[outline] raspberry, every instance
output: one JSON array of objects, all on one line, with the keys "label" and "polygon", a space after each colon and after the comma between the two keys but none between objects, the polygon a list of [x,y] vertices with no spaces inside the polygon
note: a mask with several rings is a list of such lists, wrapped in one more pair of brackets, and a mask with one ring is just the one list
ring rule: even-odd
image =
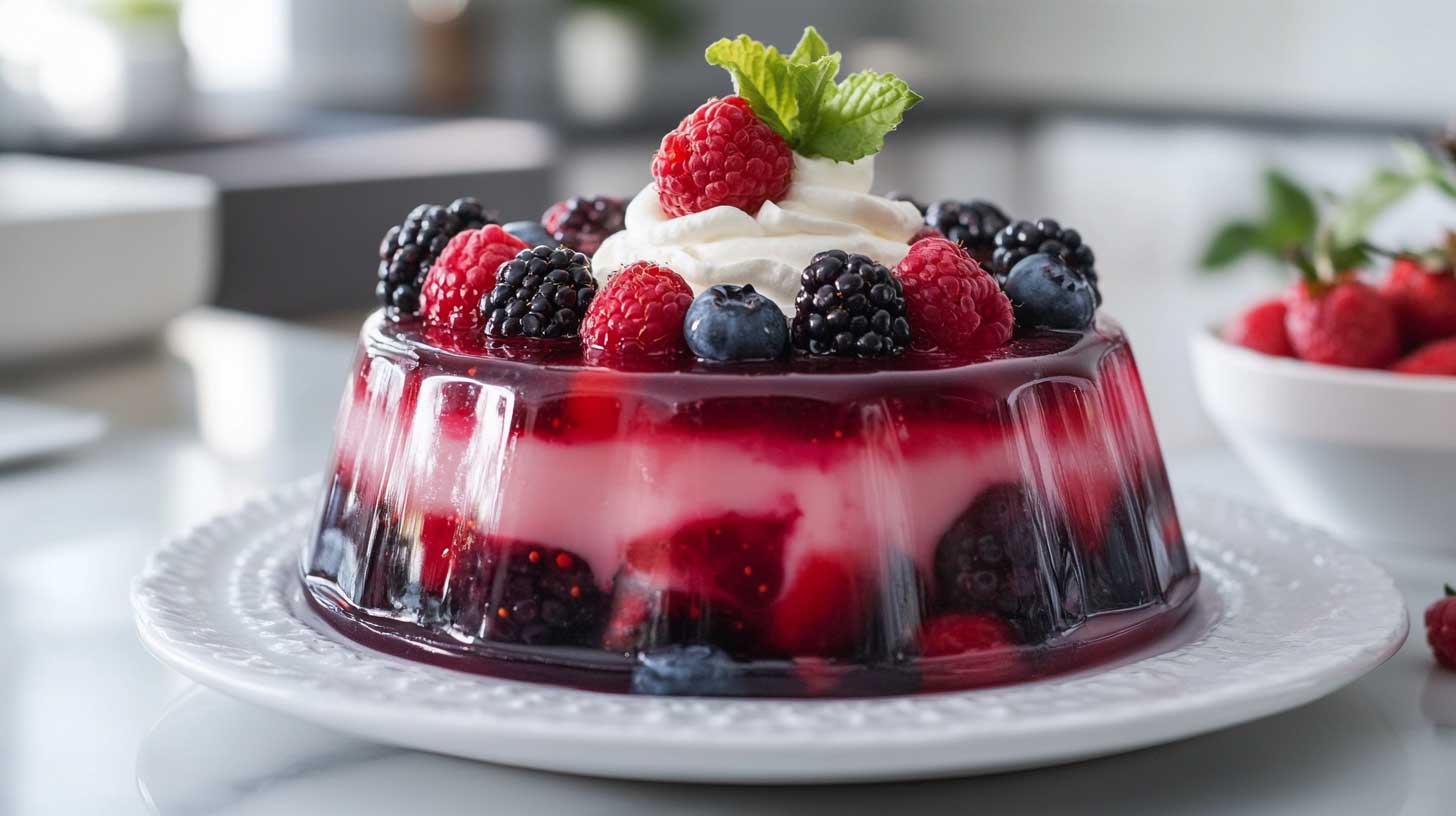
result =
[{"label": "raspberry", "polygon": [[1444,587],[1444,596],[1431,604],[1425,611],[1424,620],[1427,632],[1427,640],[1439,664],[1449,669],[1456,670],[1456,591],[1449,584]]},{"label": "raspberry", "polygon": [[1317,282],[1300,282],[1286,296],[1287,314],[1285,324],[1292,347],[1300,358],[1311,362],[1351,367],[1382,368],[1397,360],[1401,347],[1399,330],[1394,310],[1375,289],[1351,277],[1345,277],[1332,284]]},{"label": "raspberry", "polygon": [[1456,376],[1456,337],[1429,343],[1399,360],[1391,369],[1397,372],[1418,375]]},{"label": "raspberry", "polygon": [[385,307],[388,314],[395,319],[413,317],[420,312],[421,290],[429,270],[454,236],[465,229],[477,229],[496,222],[494,214],[484,210],[479,200],[467,197],[453,201],[449,206],[422,204],[415,208],[402,224],[390,228],[380,244],[376,296]]},{"label": "raspberry", "polygon": [[1394,308],[1405,336],[1414,344],[1456,336],[1456,271],[1429,269],[1413,258],[1398,258],[1392,265],[1387,279],[1380,290]]},{"label": "raspberry", "polygon": [[1241,313],[1223,328],[1222,336],[1228,342],[1273,356],[1295,357],[1285,326],[1287,307],[1283,300],[1276,298],[1258,303]]},{"label": "raspberry", "polygon": [[1006,342],[1012,334],[1013,320],[1011,303],[994,279],[960,246],[944,238],[927,238],[915,244],[894,271],[902,284],[907,304],[907,315],[914,330],[914,344],[921,350],[937,349],[959,353],[971,353],[995,348]]},{"label": "raspberry", "polygon": [[755,214],[764,202],[779,200],[789,189],[793,166],[792,152],[788,144],[753,113],[748,101],[736,95],[708,100],[664,137],[651,165],[661,208],[671,218],[726,205]]},{"label": "raspberry", "polygon": [[581,337],[588,348],[623,355],[653,355],[673,353],[685,348],[683,333],[684,318],[693,298],[692,290],[682,277],[669,268],[641,260],[614,273],[591,304],[581,328]]},{"label": "raspberry", "polygon": [[481,229],[466,230],[453,237],[427,274],[421,291],[422,313],[427,321],[454,329],[473,330],[481,326],[480,301],[494,287],[496,270],[504,263],[526,248],[525,244],[495,224]]},{"label": "raspberry", "polygon": [[951,656],[1011,648],[1015,642],[1014,631],[1003,621],[994,615],[970,613],[946,613],[927,620],[920,630],[919,640],[921,655],[925,657]]}]

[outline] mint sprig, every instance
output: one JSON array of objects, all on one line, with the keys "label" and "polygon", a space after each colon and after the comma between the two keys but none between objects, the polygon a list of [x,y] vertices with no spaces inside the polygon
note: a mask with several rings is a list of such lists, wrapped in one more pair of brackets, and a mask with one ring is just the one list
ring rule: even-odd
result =
[{"label": "mint sprig", "polygon": [[901,123],[904,113],[923,99],[894,74],[859,71],[836,83],[841,61],[840,52],[832,52],[813,26],[806,28],[797,46],[787,55],[745,35],[712,43],[705,52],[707,63],[727,69],[733,78],[736,93],[745,98],[758,116],[802,155],[824,157],[839,161],[854,161],[879,151],[887,134]]},{"label": "mint sprig", "polygon": [[1363,229],[1349,239],[1322,225],[1318,203],[1312,195],[1290,177],[1276,170],[1267,170],[1264,176],[1265,210],[1258,218],[1236,220],[1225,224],[1216,232],[1205,250],[1201,263],[1205,270],[1219,270],[1250,256],[1258,255],[1295,266],[1306,281],[1332,278],[1334,274],[1356,268],[1368,262],[1368,248],[1363,239]]}]

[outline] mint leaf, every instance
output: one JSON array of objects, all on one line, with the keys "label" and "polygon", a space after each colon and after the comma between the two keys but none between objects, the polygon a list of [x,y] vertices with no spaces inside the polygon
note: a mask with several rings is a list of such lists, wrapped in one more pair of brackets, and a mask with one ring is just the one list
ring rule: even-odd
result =
[{"label": "mint leaf", "polygon": [[1206,248],[1200,263],[1205,270],[1215,270],[1228,266],[1248,255],[1263,249],[1261,241],[1261,230],[1259,226],[1250,222],[1238,221],[1227,224],[1217,232]]},{"label": "mint leaf", "polygon": [[871,71],[860,71],[847,77],[823,103],[814,132],[804,134],[800,145],[802,153],[826,157],[838,161],[853,161],[876,152],[883,146],[883,138],[901,122],[904,112],[922,100],[904,81],[890,74],[882,74]]},{"label": "mint leaf", "polygon": [[797,84],[790,78],[788,61],[773,46],[767,46],[744,35],[733,40],[721,39],[706,48],[705,58],[708,63],[728,69],[733,78],[736,93],[745,98],[758,116],[772,129],[792,144],[797,133],[799,112],[796,90]]},{"label": "mint leaf", "polygon": [[812,25],[804,29],[802,37],[788,58],[790,63],[808,64],[830,55],[830,51],[826,42]]},{"label": "mint leaf", "polygon": [[839,71],[841,55],[836,52],[818,58],[810,63],[789,62],[788,68],[798,107],[797,128],[793,138],[789,139],[791,147],[799,149],[805,135],[817,131],[823,102],[835,89],[834,80]]},{"label": "mint leaf", "polygon": [[1267,212],[1263,233],[1264,239],[1272,249],[1307,243],[1316,233],[1318,219],[1316,206],[1312,198],[1297,183],[1277,170],[1270,170],[1265,173]]}]

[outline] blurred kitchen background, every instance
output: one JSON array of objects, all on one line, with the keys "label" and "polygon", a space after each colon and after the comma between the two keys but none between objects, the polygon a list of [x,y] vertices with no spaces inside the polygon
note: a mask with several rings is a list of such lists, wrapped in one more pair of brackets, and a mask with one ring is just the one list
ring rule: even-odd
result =
[{"label": "blurred kitchen background", "polygon": [[[534,217],[553,201],[574,193],[632,195],[648,180],[648,159],[660,136],[706,97],[728,92],[727,75],[701,60],[706,43],[741,31],[787,48],[811,22],[844,54],[846,67],[896,71],[926,97],[877,160],[878,189],[912,191],[918,199],[986,197],[1020,217],[1052,216],[1077,227],[1097,250],[1107,305],[1132,333],[1166,446],[1175,449],[1211,441],[1185,366],[1187,334],[1278,283],[1274,272],[1255,263],[1215,278],[1195,271],[1203,243],[1217,221],[1260,206],[1259,172],[1276,164],[1317,188],[1345,189],[1389,157],[1393,137],[1433,137],[1456,111],[1449,61],[1456,6],[1448,0],[1026,0],[740,0],[706,3],[670,0],[0,0],[0,276],[14,305],[0,348],[0,380],[28,381],[24,362],[157,334],[175,316],[203,303],[349,333],[371,304],[377,240],[415,204],[474,194],[508,219]],[[1398,228],[1421,240],[1441,204],[1417,196]]]}]

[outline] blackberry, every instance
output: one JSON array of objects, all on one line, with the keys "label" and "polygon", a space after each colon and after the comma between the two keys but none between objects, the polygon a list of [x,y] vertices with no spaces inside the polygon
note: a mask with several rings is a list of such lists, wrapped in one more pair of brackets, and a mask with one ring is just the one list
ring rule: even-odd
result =
[{"label": "blackberry", "polygon": [[910,343],[910,328],[906,315],[906,302],[900,281],[884,266],[865,256],[836,249],[818,253],[801,274],[801,287],[795,301],[796,312],[791,329],[795,347],[815,355],[878,357],[899,355]]},{"label": "blackberry", "polygon": [[519,544],[506,550],[502,563],[492,568],[485,617],[481,624],[485,637],[493,641],[538,645],[584,645],[594,641],[602,618],[603,596],[586,561],[566,550]]},{"label": "blackberry", "polygon": [[1016,627],[1024,643],[1035,643],[1043,640],[1051,628],[1049,604],[1040,580],[1039,552],[1041,539],[1032,515],[1032,497],[1020,484],[1002,483],[984,490],[942,535],[935,552],[935,578],[941,607],[953,611],[984,612],[999,615]]},{"label": "blackberry", "polygon": [[1118,502],[1109,519],[1102,546],[1089,555],[1086,566],[1090,612],[1115,611],[1141,607],[1151,602],[1157,594],[1155,578],[1149,572],[1150,554],[1148,550],[1152,528],[1148,521],[1132,511],[1125,502]]},{"label": "blackberry", "polygon": [[1065,228],[1053,219],[1043,218],[1033,222],[1019,220],[1004,227],[994,238],[995,247],[991,261],[992,271],[1003,284],[1012,269],[1022,260],[1034,254],[1046,254],[1057,258],[1070,268],[1080,273],[1090,284],[1096,305],[1101,306],[1102,299],[1097,286],[1098,277],[1094,267],[1095,256],[1090,246],[1084,243],[1076,229]]},{"label": "blackberry", "polygon": [[997,234],[1009,224],[1010,220],[1000,208],[989,202],[977,199],[966,201],[947,199],[934,202],[925,211],[925,223],[940,230],[948,239],[963,246],[971,256],[984,266],[991,263]]},{"label": "blackberry", "polygon": [[482,299],[480,309],[486,322],[485,333],[495,337],[523,336],[537,338],[575,337],[581,321],[598,289],[586,255],[566,248],[553,248],[545,245],[522,251],[499,268],[495,288]]},{"label": "blackberry", "polygon": [[423,204],[416,207],[402,224],[389,228],[380,245],[376,296],[393,318],[416,316],[420,308],[420,293],[430,268],[452,238],[463,230],[481,228],[496,221],[493,214],[485,211],[477,199],[467,197],[455,200],[448,206]]},{"label": "blackberry", "polygon": [[589,256],[593,255],[604,239],[624,228],[626,203],[622,198],[603,196],[573,197],[557,203],[543,214],[542,225],[554,239],[564,245]]}]

